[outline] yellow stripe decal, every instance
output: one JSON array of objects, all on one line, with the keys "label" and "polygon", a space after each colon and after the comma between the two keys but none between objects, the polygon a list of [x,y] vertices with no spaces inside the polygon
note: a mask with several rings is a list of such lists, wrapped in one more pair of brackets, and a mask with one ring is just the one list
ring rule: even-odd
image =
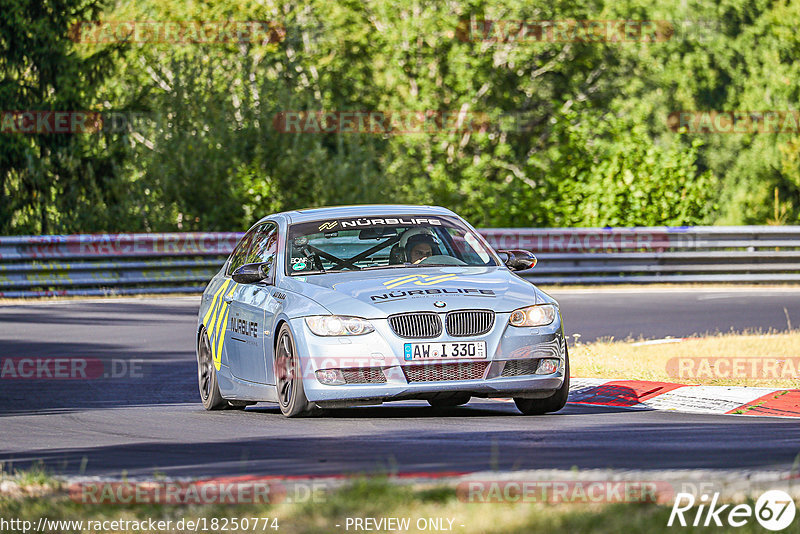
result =
[{"label": "yellow stripe decal", "polygon": [[217,315],[217,320],[214,329],[214,340],[220,340],[224,335],[225,329],[224,318],[227,308],[228,310],[229,303],[223,302]]},{"label": "yellow stripe decal", "polygon": [[222,304],[222,300],[220,297],[214,304],[211,315],[211,320],[209,324],[206,324],[206,328],[210,339],[213,346],[214,336],[214,324],[215,324],[219,309],[220,309]]},{"label": "yellow stripe decal", "polygon": [[417,278],[417,275],[408,275],[403,277],[392,279],[382,284],[388,288],[392,288],[401,285],[406,282]]},{"label": "yellow stripe decal", "polygon": [[223,292],[227,284],[227,279],[220,287],[215,294],[212,303],[207,312],[203,320],[203,324],[207,327],[210,318],[218,302],[220,294]]},{"label": "yellow stripe decal", "polygon": [[[218,371],[219,369],[219,365],[217,361],[221,362],[221,358],[218,358],[216,354],[215,348],[217,340],[215,328],[222,306],[224,303],[221,295],[223,295],[231,280],[226,280],[217,291],[208,312],[204,318],[204,322],[209,338],[212,354],[212,358]],[[209,318],[211,322],[209,325]]]},{"label": "yellow stripe decal", "polygon": [[228,316],[230,309],[227,305],[224,311],[224,316],[220,322],[221,325],[219,339],[216,354],[213,358],[214,363],[216,370],[220,371],[221,363],[221,359],[223,343],[225,335],[225,326],[227,323]]},{"label": "yellow stripe decal", "polygon": [[216,335],[217,333],[217,325],[221,315],[221,311],[227,303],[223,302],[226,295],[225,290],[229,284],[229,279],[222,286],[223,291],[218,300],[217,305],[212,315],[210,325],[207,325],[212,344],[212,348],[213,350],[213,345],[217,339]]},{"label": "yellow stripe decal", "polygon": [[221,299],[212,316],[211,323],[207,326],[207,330],[212,344],[212,349],[216,339],[216,325],[219,315],[219,311],[222,309],[223,303]]},{"label": "yellow stripe decal", "polygon": [[224,300],[231,294],[236,284],[227,291],[230,286],[231,279],[227,279],[223,285],[217,308],[212,315],[211,323],[208,327],[212,352],[212,359],[215,363],[215,367],[219,370],[221,363],[221,350],[225,332],[224,327],[227,307],[229,303]]}]

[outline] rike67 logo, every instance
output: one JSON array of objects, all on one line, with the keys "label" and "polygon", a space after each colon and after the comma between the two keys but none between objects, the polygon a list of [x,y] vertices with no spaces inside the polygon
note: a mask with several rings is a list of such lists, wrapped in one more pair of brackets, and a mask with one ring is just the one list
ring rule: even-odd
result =
[{"label": "rike67 logo", "polygon": [[708,494],[703,494],[697,503],[694,495],[687,493],[677,493],[667,526],[673,525],[701,527],[715,526],[720,527],[725,526],[740,527],[746,525],[754,517],[763,528],[773,531],[780,531],[792,524],[796,514],[796,506],[791,496],[782,490],[771,490],[762,494],[756,502],[754,507],[749,504],[719,504],[719,493],[715,493],[709,500]]}]

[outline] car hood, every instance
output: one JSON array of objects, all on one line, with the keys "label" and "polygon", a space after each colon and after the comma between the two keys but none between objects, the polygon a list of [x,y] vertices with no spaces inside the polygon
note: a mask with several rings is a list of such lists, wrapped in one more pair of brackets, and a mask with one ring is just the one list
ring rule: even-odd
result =
[{"label": "car hood", "polygon": [[502,312],[509,312],[520,307],[553,301],[533,285],[502,267],[449,267],[405,268],[323,274],[284,278],[280,286],[304,295],[322,305],[333,314],[358,316],[366,318],[383,318],[392,314],[410,311],[444,311],[481,308]]}]

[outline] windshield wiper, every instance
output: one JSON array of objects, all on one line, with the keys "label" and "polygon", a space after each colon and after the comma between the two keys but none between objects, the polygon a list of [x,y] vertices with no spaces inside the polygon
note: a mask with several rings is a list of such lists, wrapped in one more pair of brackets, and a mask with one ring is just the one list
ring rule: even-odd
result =
[{"label": "windshield wiper", "polygon": [[416,264],[408,262],[404,263],[363,267],[359,269],[343,269],[325,270],[299,271],[290,275],[293,276],[314,274],[322,274],[342,272],[353,272],[384,269],[395,268],[409,268],[407,267],[417,268],[433,266],[453,266],[448,264]]},{"label": "windshield wiper", "polygon": [[335,269],[321,270],[301,271],[297,271],[290,274],[290,276],[297,276],[313,274],[324,274],[346,272],[357,272],[364,269],[360,269]]},{"label": "windshield wiper", "polygon": [[374,270],[392,268],[415,267],[422,267],[423,265],[406,262],[401,264],[394,264],[375,266],[370,266],[361,268],[361,270]]}]

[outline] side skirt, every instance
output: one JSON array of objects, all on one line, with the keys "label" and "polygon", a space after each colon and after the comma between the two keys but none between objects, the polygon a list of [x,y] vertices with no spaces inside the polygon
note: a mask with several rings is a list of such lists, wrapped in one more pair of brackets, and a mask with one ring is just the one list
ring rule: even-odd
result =
[{"label": "side skirt", "polygon": [[275,385],[260,384],[246,381],[231,376],[230,371],[224,365],[217,374],[220,392],[226,400],[235,400],[265,402],[278,402],[277,390]]}]

